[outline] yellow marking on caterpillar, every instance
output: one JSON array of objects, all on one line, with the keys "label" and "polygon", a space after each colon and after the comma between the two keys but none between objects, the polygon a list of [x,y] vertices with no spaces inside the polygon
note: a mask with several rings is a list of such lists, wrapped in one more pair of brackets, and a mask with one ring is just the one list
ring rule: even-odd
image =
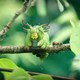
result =
[{"label": "yellow marking on caterpillar", "polygon": [[31,38],[33,39],[37,39],[38,37],[38,35],[35,31],[33,34],[32,32]]}]

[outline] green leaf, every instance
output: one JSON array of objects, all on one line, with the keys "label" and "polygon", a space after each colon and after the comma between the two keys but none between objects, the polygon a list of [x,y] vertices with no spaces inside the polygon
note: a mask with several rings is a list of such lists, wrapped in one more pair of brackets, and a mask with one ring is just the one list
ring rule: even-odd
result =
[{"label": "green leaf", "polygon": [[75,71],[79,70],[80,72],[80,55],[76,55],[78,56],[75,56],[72,62],[71,70],[75,72]]},{"label": "green leaf", "polygon": [[60,1],[58,0],[57,1],[59,10],[61,11],[59,12],[63,12],[64,11],[64,7]]},{"label": "green leaf", "polygon": [[34,80],[53,80],[51,76],[46,74],[39,74],[41,75],[33,76],[32,75],[33,79]]},{"label": "green leaf", "polygon": [[[10,68],[13,69],[18,68],[17,65],[10,60],[6,58],[1,58],[0,61],[0,68],[8,68],[6,69]],[[7,80],[8,76],[9,78],[10,73],[8,72],[4,72],[0,71],[4,74],[5,80]]]},{"label": "green leaf", "polygon": [[46,11],[46,5],[45,0],[37,0],[36,5],[37,11],[39,15],[43,17],[46,16],[47,12]]},{"label": "green leaf", "polygon": [[11,74],[8,80],[31,80],[31,77],[24,69],[18,68],[14,70]]},{"label": "green leaf", "polygon": [[80,55],[76,55],[78,56],[75,56],[72,62],[71,71],[71,75],[73,75],[76,80],[80,80]]},{"label": "green leaf", "polygon": [[70,45],[71,49],[76,55],[80,54],[80,26],[78,25],[77,27],[73,27],[72,32],[70,38]]},{"label": "green leaf", "polygon": [[71,31],[71,27],[66,27],[62,29],[57,33],[56,33],[54,37],[52,38],[51,43],[56,42],[62,42],[69,38]]},{"label": "green leaf", "polygon": [[0,61],[0,67],[7,68],[17,68],[17,65],[9,59],[5,58],[1,58]]}]

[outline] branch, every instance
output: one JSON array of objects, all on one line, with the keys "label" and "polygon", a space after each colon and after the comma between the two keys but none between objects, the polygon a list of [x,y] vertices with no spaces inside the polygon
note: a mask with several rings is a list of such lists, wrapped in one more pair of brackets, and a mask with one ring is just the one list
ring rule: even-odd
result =
[{"label": "branch", "polygon": [[18,9],[15,14],[9,22],[4,26],[3,30],[1,30],[0,35],[1,38],[5,35],[10,28],[11,26],[17,18],[17,17],[23,13],[27,10],[28,11],[35,1],[36,0],[25,0],[23,4],[22,8]]},{"label": "branch", "polygon": [[37,53],[42,52],[46,52],[44,51],[49,52],[57,52],[66,50],[70,50],[70,44],[64,44],[60,45],[55,45],[51,47],[49,47],[45,49],[38,48],[36,49],[28,48],[25,46],[0,46],[0,51],[1,55],[3,52],[3,54],[8,53],[14,54],[15,52],[15,54],[20,53],[24,53],[37,52]]},{"label": "branch", "polygon": [[[61,79],[61,80],[74,80],[73,78],[61,77],[61,76],[50,75],[50,74],[47,74],[47,75],[50,75],[53,79]],[[13,69],[8,69],[8,68],[0,68],[0,71],[11,72],[13,71]],[[31,75],[39,75],[39,74],[43,74],[44,73],[30,72],[30,71],[27,72]],[[46,74],[45,74],[46,75]]]}]

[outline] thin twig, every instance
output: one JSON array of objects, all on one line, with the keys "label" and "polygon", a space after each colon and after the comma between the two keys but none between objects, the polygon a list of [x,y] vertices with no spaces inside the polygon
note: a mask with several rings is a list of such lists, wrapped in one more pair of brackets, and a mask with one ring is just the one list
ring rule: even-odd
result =
[{"label": "thin twig", "polygon": [[33,4],[35,1],[36,0],[25,0],[23,5],[22,8],[18,9],[15,14],[9,22],[4,26],[3,30],[0,31],[0,36],[1,38],[7,33],[11,26],[20,14],[24,13],[24,12],[29,10],[29,9]]},{"label": "thin twig", "polygon": [[9,53],[14,54],[21,53],[25,53],[36,52],[40,53],[38,52],[46,52],[44,51],[51,52],[57,52],[66,50],[70,50],[70,45],[68,44],[63,44],[61,45],[57,46],[59,45],[55,45],[51,47],[45,48],[47,49],[35,48],[37,49],[28,48],[25,46],[0,46],[0,53],[3,54],[7,53],[8,54]]},{"label": "thin twig", "polygon": [[[59,76],[52,75],[48,74],[44,74],[46,75],[50,75],[53,79],[57,79],[66,80],[75,80],[72,78],[70,78]],[[0,71],[11,72],[14,70],[12,69],[4,68],[0,68]],[[32,72],[28,71],[29,74],[32,75],[39,75],[44,73],[42,73]]]}]

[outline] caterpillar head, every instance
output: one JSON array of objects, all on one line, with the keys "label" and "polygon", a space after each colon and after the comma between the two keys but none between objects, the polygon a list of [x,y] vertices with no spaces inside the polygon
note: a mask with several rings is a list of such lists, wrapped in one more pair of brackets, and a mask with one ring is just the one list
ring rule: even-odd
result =
[{"label": "caterpillar head", "polygon": [[31,34],[31,38],[33,39],[37,39],[39,37],[39,33],[42,34],[43,34],[43,33],[48,31],[49,27],[47,24],[39,25],[32,26],[29,24],[27,23],[26,25],[23,21],[23,25],[26,26],[28,26],[28,28],[25,28],[23,27],[24,30],[30,32]]}]

